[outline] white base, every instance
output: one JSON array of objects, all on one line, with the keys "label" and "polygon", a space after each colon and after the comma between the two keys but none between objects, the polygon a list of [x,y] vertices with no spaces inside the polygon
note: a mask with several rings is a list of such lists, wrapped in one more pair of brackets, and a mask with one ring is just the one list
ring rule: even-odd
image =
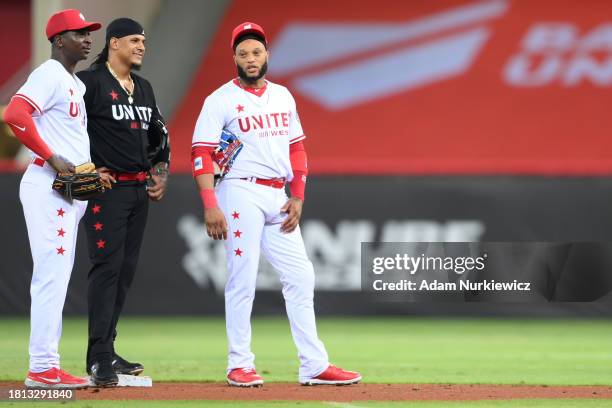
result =
[{"label": "white base", "polygon": [[[118,374],[119,381],[117,385],[119,387],[152,387],[153,383],[152,382],[152,378],[147,376],[138,376]],[[89,381],[91,388],[96,386],[89,377]]]}]

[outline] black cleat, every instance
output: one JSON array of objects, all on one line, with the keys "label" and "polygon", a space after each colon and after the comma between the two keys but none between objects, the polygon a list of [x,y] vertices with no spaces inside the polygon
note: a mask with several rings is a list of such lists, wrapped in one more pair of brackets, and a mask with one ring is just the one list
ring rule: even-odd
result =
[{"label": "black cleat", "polygon": [[107,360],[103,360],[95,363],[91,366],[91,379],[95,386],[102,387],[113,387],[117,385],[119,381],[118,377],[113,368],[111,361]]},{"label": "black cleat", "polygon": [[115,354],[112,359],[112,366],[116,374],[133,375],[137,376],[144,371],[143,365],[139,363],[132,363],[127,361],[121,357],[119,355]]}]

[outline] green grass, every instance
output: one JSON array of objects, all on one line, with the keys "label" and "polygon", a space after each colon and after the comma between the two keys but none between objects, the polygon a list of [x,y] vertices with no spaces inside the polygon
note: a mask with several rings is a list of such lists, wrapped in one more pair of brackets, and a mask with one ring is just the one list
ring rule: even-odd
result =
[{"label": "green grass", "polygon": [[[332,361],[340,366],[361,371],[366,383],[476,383],[596,385],[612,385],[612,322],[607,320],[496,320],[490,319],[328,318],[319,320],[319,335],[326,345]],[[125,318],[120,323],[117,349],[124,357],[142,362],[155,381],[223,381],[226,362],[225,322],[219,318]],[[256,365],[268,382],[292,382],[297,380],[298,361],[286,318],[255,318],[253,324],[253,349],[257,356]],[[29,323],[24,319],[0,319],[0,380],[23,380],[27,371]],[[86,320],[72,318],[64,320],[64,332],[60,347],[63,368],[76,374],[84,375],[84,359],[86,347]]]}]

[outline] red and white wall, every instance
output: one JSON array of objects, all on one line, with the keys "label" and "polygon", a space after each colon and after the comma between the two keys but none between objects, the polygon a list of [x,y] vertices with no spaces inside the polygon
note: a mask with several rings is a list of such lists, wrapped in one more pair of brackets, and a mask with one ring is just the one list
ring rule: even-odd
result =
[{"label": "red and white wall", "polygon": [[229,40],[232,27],[246,20],[257,22],[267,30],[271,46],[269,78],[292,89],[306,134],[311,170],[314,174],[471,174],[612,175],[612,116],[609,112],[612,100],[612,1],[561,2],[554,0],[494,0],[386,1],[378,7],[370,1],[356,0],[347,8],[346,3],[315,0],[304,2],[260,1],[255,8],[250,1],[235,0],[229,8],[211,46],[203,58],[191,86],[172,119],[174,170],[189,171],[190,140],[204,97],[235,75]]}]

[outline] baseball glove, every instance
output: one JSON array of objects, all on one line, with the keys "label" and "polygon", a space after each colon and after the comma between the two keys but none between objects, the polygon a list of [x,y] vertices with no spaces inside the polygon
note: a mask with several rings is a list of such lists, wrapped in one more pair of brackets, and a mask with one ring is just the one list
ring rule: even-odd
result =
[{"label": "baseball glove", "polygon": [[85,201],[104,193],[105,187],[100,176],[95,170],[93,163],[86,163],[75,167],[76,173],[58,173],[52,185],[52,188],[67,198]]},{"label": "baseball glove", "polygon": [[236,158],[244,146],[241,141],[231,132],[227,130],[223,130],[220,139],[219,145],[213,153],[213,156],[215,168],[215,176],[216,184],[218,184],[229,171],[231,168]]}]

